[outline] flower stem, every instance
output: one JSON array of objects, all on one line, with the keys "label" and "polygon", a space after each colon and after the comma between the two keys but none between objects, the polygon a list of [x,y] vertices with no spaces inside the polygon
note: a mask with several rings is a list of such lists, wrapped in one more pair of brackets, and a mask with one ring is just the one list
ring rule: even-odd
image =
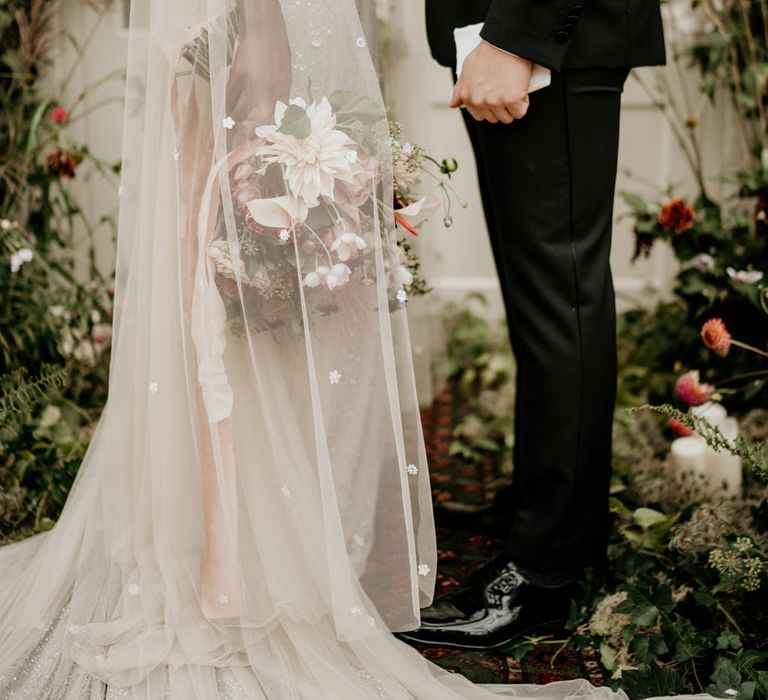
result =
[{"label": "flower stem", "polygon": [[762,371],[757,371],[733,376],[729,378],[724,380],[720,380],[719,384],[725,384],[745,379],[749,379],[757,377],[764,376],[768,375],[768,370],[760,370]]},{"label": "flower stem", "polygon": [[767,352],[755,347],[737,340],[732,340],[732,344],[743,349],[750,351],[765,357],[768,357],[768,352]]}]

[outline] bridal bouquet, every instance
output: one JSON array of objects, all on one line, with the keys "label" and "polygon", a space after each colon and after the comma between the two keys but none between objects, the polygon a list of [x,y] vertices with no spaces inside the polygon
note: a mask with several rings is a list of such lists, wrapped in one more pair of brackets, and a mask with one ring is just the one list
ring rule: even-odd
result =
[{"label": "bridal bouquet", "polygon": [[[248,121],[238,126],[230,116],[224,120],[224,128],[249,130],[245,137],[254,140],[250,155],[230,170],[229,179],[237,233],[237,242],[224,233],[207,248],[207,255],[215,262],[218,287],[227,306],[227,314],[235,331],[246,322],[257,332],[287,325],[299,333],[301,326],[301,297],[305,298],[313,314],[337,311],[338,295],[367,285],[384,276],[391,309],[405,304],[409,293],[423,293],[427,289],[418,276],[418,262],[403,235],[395,248],[389,241],[388,223],[394,219],[409,235],[418,235],[418,227],[434,210],[445,207],[445,224],[449,227],[451,197],[446,179],[456,168],[454,160],[437,161],[428,157],[420,147],[401,143],[399,124],[390,125],[389,134],[381,134],[387,123],[383,109],[371,99],[343,90],[310,102],[299,97],[276,105],[273,124],[255,126]],[[446,197],[443,204],[434,193],[421,195],[422,176],[427,173]],[[394,180],[393,192],[389,191],[390,171]]]}]

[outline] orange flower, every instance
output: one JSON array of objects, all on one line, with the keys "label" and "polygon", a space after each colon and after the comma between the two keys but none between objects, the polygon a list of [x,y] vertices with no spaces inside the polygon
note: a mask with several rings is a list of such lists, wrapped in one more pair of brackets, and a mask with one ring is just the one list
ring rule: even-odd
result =
[{"label": "orange flower", "polygon": [[69,153],[62,151],[55,147],[46,158],[46,168],[53,174],[63,178],[74,178],[76,169],[83,159],[82,155],[78,153]]},{"label": "orange flower", "polygon": [[675,198],[663,205],[659,215],[659,222],[665,231],[673,231],[677,234],[680,234],[691,229],[694,225],[695,215],[695,210],[690,206],[681,198]]},{"label": "orange flower", "polygon": [[694,431],[692,430],[676,419],[670,418],[668,422],[668,427],[680,436],[683,437],[687,437],[692,435]]},{"label": "orange flower", "polygon": [[721,318],[713,318],[704,323],[701,330],[701,337],[706,347],[721,355],[725,356],[729,352],[732,341],[732,337]]}]

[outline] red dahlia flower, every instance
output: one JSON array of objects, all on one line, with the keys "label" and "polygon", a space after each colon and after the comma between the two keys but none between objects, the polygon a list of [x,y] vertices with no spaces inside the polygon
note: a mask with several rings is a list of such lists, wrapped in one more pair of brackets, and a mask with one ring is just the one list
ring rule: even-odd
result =
[{"label": "red dahlia flower", "polygon": [[665,231],[673,231],[678,235],[690,229],[694,226],[695,214],[695,210],[690,206],[681,198],[675,198],[663,205],[659,215],[659,222]]}]

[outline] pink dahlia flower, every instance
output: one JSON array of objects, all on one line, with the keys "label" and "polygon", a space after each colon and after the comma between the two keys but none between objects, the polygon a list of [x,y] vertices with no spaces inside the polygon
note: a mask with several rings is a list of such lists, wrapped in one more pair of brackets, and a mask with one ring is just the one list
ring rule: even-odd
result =
[{"label": "pink dahlia flower", "polygon": [[715,386],[708,384],[702,384],[700,380],[700,372],[697,370],[692,370],[679,377],[675,386],[675,391],[678,397],[690,407],[699,406],[709,401],[715,390]]}]

